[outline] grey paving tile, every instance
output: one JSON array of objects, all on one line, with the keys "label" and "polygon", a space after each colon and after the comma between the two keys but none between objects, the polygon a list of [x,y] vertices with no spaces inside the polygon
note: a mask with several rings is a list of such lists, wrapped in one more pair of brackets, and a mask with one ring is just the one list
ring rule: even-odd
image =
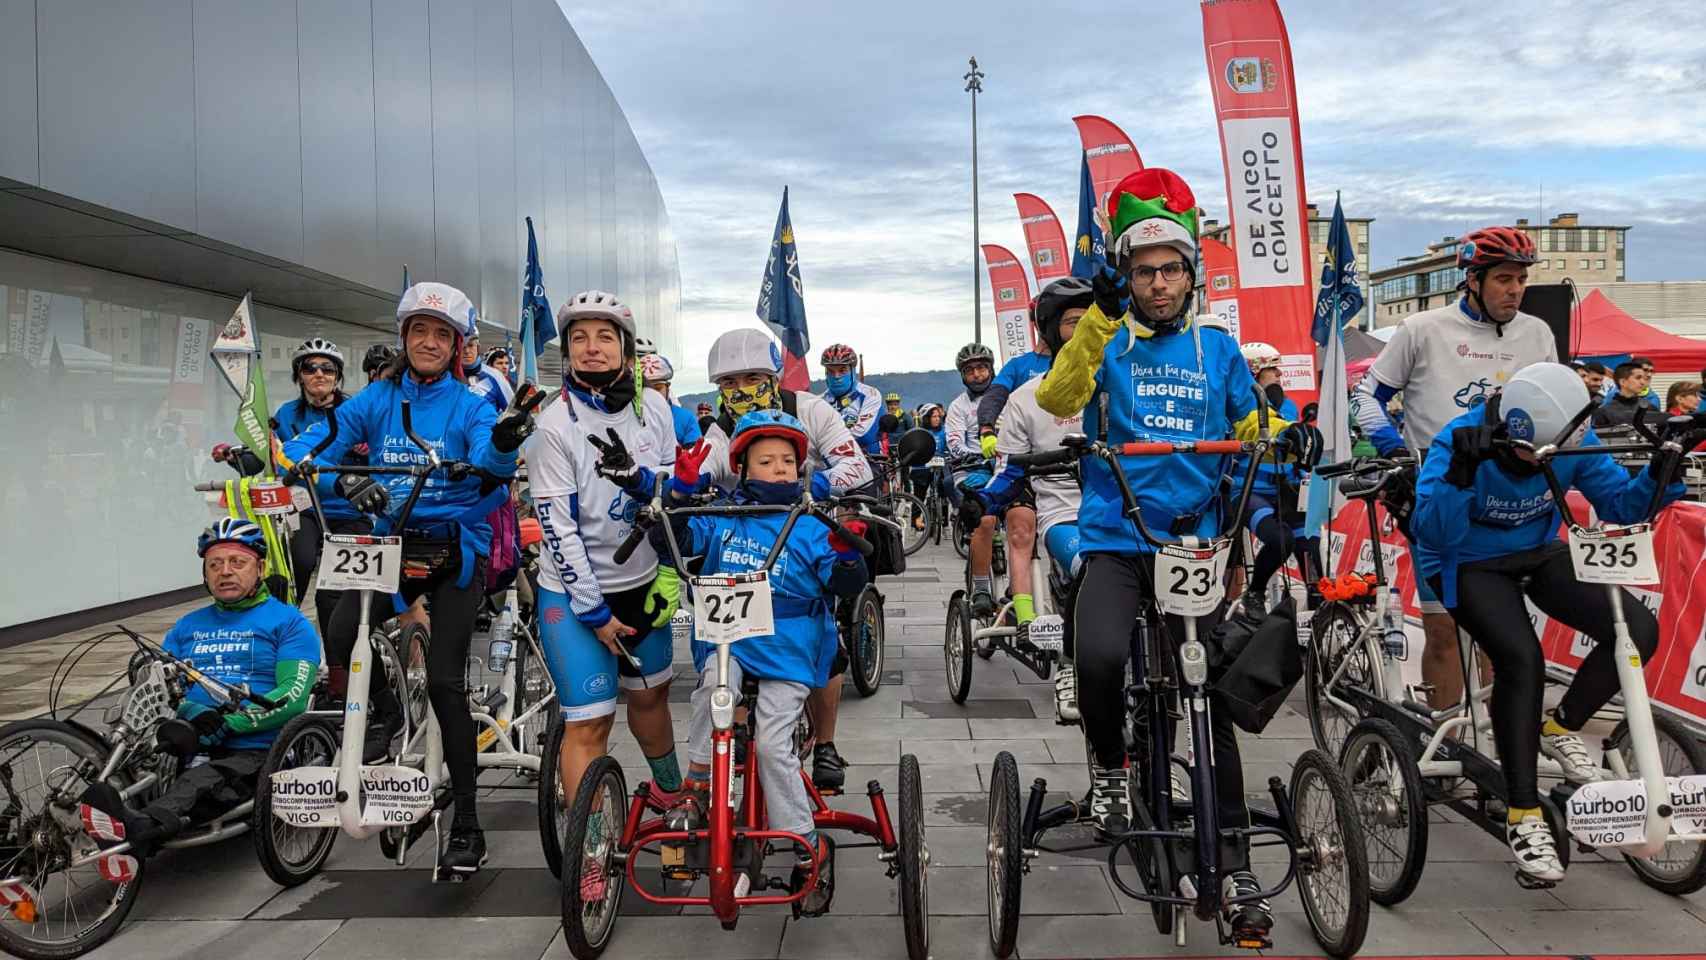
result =
[{"label": "grey paving tile", "polygon": [[465,960],[472,952],[485,957],[535,958],[544,953],[554,936],[560,936],[561,918],[473,918],[424,917],[411,919],[367,918],[349,920],[311,956],[316,960]]},{"label": "grey paving tile", "polygon": [[1625,863],[1573,861],[1564,882],[1548,891],[1565,906],[1578,909],[1631,909],[1646,910],[1657,916],[1680,907],[1693,907],[1697,912],[1706,911],[1706,891],[1698,891],[1685,897],[1677,897],[1659,891],[1641,882]]},{"label": "grey paving tile", "polygon": [[[830,916],[813,919],[790,920],[785,930],[780,955],[784,960],[837,960],[903,958],[907,956],[900,916],[877,918],[840,915],[841,895],[838,891],[835,910]],[[929,947],[932,960],[981,960],[992,957],[987,944],[987,921],[977,917],[931,917]]]},{"label": "grey paving tile", "polygon": [[1019,925],[1017,947],[1020,957],[1063,958],[1114,958],[1160,956],[1212,956],[1218,954],[1211,925],[1194,924],[1189,932],[1192,940],[1185,949],[1173,948],[1171,939],[1162,937],[1146,916],[1024,917]]},{"label": "grey paving tile", "polygon": [[859,739],[956,740],[970,739],[967,721],[962,719],[910,719],[872,718],[859,721],[856,726],[849,728],[848,733]]},{"label": "grey paving tile", "polygon": [[1052,759],[1045,742],[1039,739],[1018,740],[973,740],[968,742],[952,741],[902,740],[900,747],[901,753],[913,753],[921,763],[935,763],[981,761],[991,765],[996,755],[1003,751],[1011,753],[1020,765],[1022,774],[1026,765],[1033,763],[1049,763]]},{"label": "grey paving tile", "polygon": [[984,825],[987,819],[987,794],[982,792],[969,793],[926,795],[923,800],[925,826],[961,826]]},{"label": "grey paving tile", "polygon": [[257,919],[400,918],[441,918],[467,916],[472,906],[501,871],[485,869],[467,881],[452,883],[432,883],[429,869],[403,869],[381,877],[369,871],[324,872],[300,886],[282,891],[252,915]]},{"label": "grey paving tile", "polygon": [[1051,716],[1046,719],[972,719],[967,721],[972,739],[1026,739],[1044,737],[1063,728],[1057,727]]},{"label": "grey paving tile", "polygon": [[305,960],[339,929],[341,920],[268,922],[264,921],[210,921],[162,920],[129,923],[108,943],[85,955],[90,960],[228,960],[239,956],[246,960]]},{"label": "grey paving tile", "polygon": [[156,871],[150,870],[132,915],[136,920],[238,920],[249,916],[284,889],[265,874],[255,862],[252,847],[248,850],[249,870],[206,872],[184,870]]},{"label": "grey paving tile", "polygon": [[[1459,912],[1397,909],[1388,910],[1374,906],[1361,956],[1395,955],[1408,957],[1451,955],[1500,955],[1505,951]],[[1275,955],[1318,954],[1320,949],[1313,936],[1306,915],[1299,910],[1276,910],[1272,936]],[[1194,932],[1201,931],[1207,936],[1206,928],[1198,927]],[[1206,945],[1212,941],[1205,939],[1198,942]]]},{"label": "grey paving tile", "polygon": [[[713,916],[650,918],[619,922],[612,935],[606,955],[621,960],[682,960],[685,956],[698,960],[768,960],[779,955],[787,914],[756,914],[742,916],[736,930],[726,932]],[[540,960],[573,960],[559,929]]]},{"label": "grey paving tile", "polygon": [[957,704],[949,700],[908,700],[903,705],[902,717],[909,718],[941,719],[945,718],[1034,720],[1037,716],[1030,699],[1024,698],[1007,698],[983,697],[969,700],[964,704]]},{"label": "grey paving tile", "polygon": [[[920,769],[922,790],[925,794],[974,792],[984,788],[975,766],[968,763],[940,764],[921,764]],[[862,793],[868,780],[875,778],[883,784],[892,806],[898,790],[898,760],[896,765],[851,765],[846,769],[848,792]]]},{"label": "grey paving tile", "polygon": [[1574,909],[1570,910],[1531,911],[1506,909],[1462,911],[1458,912],[1502,949],[1512,953],[1563,953],[1624,952],[1633,949],[1656,953],[1698,951],[1706,940],[1706,923],[1683,910],[1673,910],[1661,920],[1648,911]]}]

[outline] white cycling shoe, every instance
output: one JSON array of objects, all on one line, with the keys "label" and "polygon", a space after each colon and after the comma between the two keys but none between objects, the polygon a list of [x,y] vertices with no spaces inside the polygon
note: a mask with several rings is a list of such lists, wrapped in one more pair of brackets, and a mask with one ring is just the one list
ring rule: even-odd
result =
[{"label": "white cycling shoe", "polygon": [[1090,799],[1091,813],[1099,831],[1106,835],[1115,836],[1126,833],[1131,829],[1132,813],[1127,771],[1119,768],[1109,769],[1093,766]]},{"label": "white cycling shoe", "polygon": [[1547,735],[1543,733],[1540,739],[1540,749],[1542,754],[1556,761],[1560,766],[1566,780],[1575,784],[1586,784],[1604,779],[1604,772],[1594,764],[1582,738],[1576,734]]},{"label": "white cycling shoe", "polygon": [[1552,832],[1543,815],[1531,812],[1515,823],[1506,823],[1507,841],[1516,859],[1519,883],[1525,886],[1550,886],[1564,879],[1565,869],[1557,852]]},{"label": "white cycling shoe", "polygon": [[1082,718],[1078,706],[1075,668],[1072,663],[1063,660],[1057,665],[1054,681],[1055,702],[1057,723],[1064,725],[1076,724]]}]

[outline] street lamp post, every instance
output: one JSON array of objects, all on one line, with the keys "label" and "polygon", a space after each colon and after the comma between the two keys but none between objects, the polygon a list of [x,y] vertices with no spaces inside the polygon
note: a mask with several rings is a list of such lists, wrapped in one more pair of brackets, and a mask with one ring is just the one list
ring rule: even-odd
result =
[{"label": "street lamp post", "polygon": [[974,341],[981,344],[981,276],[979,265],[981,250],[979,230],[977,155],[977,94],[983,91],[981,83],[984,74],[979,70],[975,56],[969,59],[970,69],[962,78],[966,81],[965,90],[971,94],[972,126],[972,179],[974,244],[973,259],[974,287]]}]

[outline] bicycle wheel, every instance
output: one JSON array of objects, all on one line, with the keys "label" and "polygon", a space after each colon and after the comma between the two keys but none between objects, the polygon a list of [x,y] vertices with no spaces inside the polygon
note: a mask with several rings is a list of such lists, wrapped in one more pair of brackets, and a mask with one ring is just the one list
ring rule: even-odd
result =
[{"label": "bicycle wheel", "polygon": [[928,538],[927,516],[924,504],[914,495],[907,493],[896,493],[891,496],[892,519],[901,527],[903,554],[911,555],[921,548]]},{"label": "bicycle wheel", "polygon": [[518,719],[512,726],[512,738],[518,750],[532,756],[541,756],[550,736],[553,719],[559,712],[555,706],[554,686],[545,661],[538,649],[532,623],[517,632],[517,642],[514,649],[516,661],[516,704],[512,715],[519,718],[538,705],[538,710],[526,719]]},{"label": "bicycle wheel", "polygon": [[870,697],[876,693],[881,682],[885,659],[886,628],[881,595],[873,587],[867,586],[861,593],[855,606],[851,628],[853,635],[849,648],[850,670],[856,689],[862,697]]},{"label": "bicycle wheel", "polygon": [[553,876],[560,879],[562,875],[562,854],[561,839],[567,824],[566,796],[562,788],[559,767],[564,728],[559,711],[551,711],[547,721],[550,725],[540,757],[539,780],[537,786],[537,805],[539,832],[545,861]]},{"label": "bicycle wheel", "polygon": [[333,766],[340,744],[340,732],[334,724],[326,719],[304,715],[293,718],[284,726],[270,748],[257,780],[252,829],[257,856],[267,875],[283,887],[293,887],[305,882],[320,872],[331,851],[340,830],[334,827],[297,827],[273,815],[271,775],[276,772],[310,766]]},{"label": "bicycle wheel", "polygon": [[1343,699],[1342,692],[1347,689],[1371,690],[1372,674],[1365,645],[1360,638],[1361,623],[1355,613],[1339,604],[1328,603],[1315,615],[1311,646],[1305,652],[1305,668],[1306,708],[1311,732],[1317,747],[1329,756],[1340,756],[1347,733],[1359,718],[1328,700],[1327,684],[1343,664],[1345,669],[1332,690]]},{"label": "bicycle wheel", "polygon": [[[1132,862],[1144,892],[1150,895],[1176,895],[1174,870],[1166,842],[1156,837],[1130,839],[1109,850],[1110,875],[1121,892],[1134,898],[1139,891],[1128,888],[1120,877],[1116,862],[1119,851],[1124,850]],[[1145,794],[1141,795],[1140,785],[1134,769],[1127,788],[1134,793],[1132,829],[1136,831],[1158,830],[1157,820],[1150,810]],[[1150,901],[1152,918],[1159,934],[1166,937],[1172,933],[1179,911],[1173,904]]]},{"label": "bicycle wheel", "polygon": [[33,892],[27,906],[19,901],[0,911],[0,950],[30,960],[62,960],[89,952],[114,936],[134,905],[147,864],[138,858],[134,876],[117,884],[103,878],[96,861],[72,868],[69,863],[96,850],[95,841],[75,825],[78,798],[103,766],[109,750],[94,735],[69,724],[48,720],[27,720],[0,727],[0,796],[5,802],[0,811],[0,878],[25,882]]},{"label": "bicycle wheel", "polygon": [[917,758],[911,754],[902,754],[899,767],[898,814],[897,832],[898,852],[899,894],[909,960],[926,960],[929,956],[928,868],[929,858],[923,821],[921,775]]},{"label": "bicycle wheel", "polygon": [[602,954],[609,941],[627,883],[623,864],[615,857],[625,821],[626,789],[622,769],[615,759],[605,755],[592,762],[581,780],[563,839],[564,861],[562,873],[561,913],[565,938],[570,951],[578,960],[593,960]]},{"label": "bicycle wheel", "polygon": [[942,541],[943,531],[947,521],[942,500],[939,494],[932,494],[926,501],[928,512],[928,522],[932,532],[931,536],[934,544],[939,546]]},{"label": "bicycle wheel", "polygon": [[376,631],[372,634],[373,655],[383,663],[387,683],[404,709],[410,734],[425,725],[430,705],[427,694],[426,660],[430,637],[428,630],[420,623],[408,622],[392,633]]},{"label": "bicycle wheel", "polygon": [[957,590],[951,595],[948,607],[944,639],[944,654],[949,695],[956,704],[963,704],[969,695],[973,663],[973,645],[970,612],[963,590]]},{"label": "bicycle wheel", "polygon": [[[1678,896],[1692,894],[1706,886],[1706,843],[1672,839],[1654,857],[1642,858],[1624,855],[1626,862],[1643,883],[1659,891]],[[1706,751],[1679,722],[1664,714],[1655,714],[1653,718],[1663,774],[1668,777],[1696,776],[1706,772]],[[1627,725],[1626,721],[1619,723],[1608,741],[1607,749],[1616,751],[1622,758],[1631,778],[1640,776]]]},{"label": "bicycle wheel", "polygon": [[1367,844],[1370,898],[1383,906],[1393,906],[1408,898],[1414,891],[1425,866],[1429,836],[1427,811],[1414,751],[1392,723],[1375,717],[1359,721],[1348,734],[1340,764],[1348,779]]},{"label": "bicycle wheel", "polygon": [[1320,750],[1307,750],[1300,756],[1293,769],[1291,792],[1297,819],[1297,842],[1301,854],[1297,880],[1299,892],[1315,939],[1327,953],[1336,957],[1352,957],[1365,941],[1369,916],[1369,880],[1366,845],[1351,790],[1343,772]]},{"label": "bicycle wheel", "polygon": [[986,864],[987,912],[991,952],[1003,960],[1012,954],[1015,947],[1022,901],[1022,876],[1025,838],[1021,834],[1023,813],[1020,806],[1019,781],[1016,760],[1010,752],[1001,750],[996,757],[991,775],[987,823]]},{"label": "bicycle wheel", "polygon": [[958,518],[958,513],[955,511],[950,514],[950,532],[955,551],[961,559],[969,559],[969,540]]}]

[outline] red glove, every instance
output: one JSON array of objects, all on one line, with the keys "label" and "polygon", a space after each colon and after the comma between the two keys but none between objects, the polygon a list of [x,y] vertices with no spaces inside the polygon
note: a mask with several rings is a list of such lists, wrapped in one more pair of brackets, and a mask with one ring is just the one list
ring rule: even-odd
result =
[{"label": "red glove", "polygon": [[[852,559],[857,558],[858,552],[855,548],[840,536],[838,532],[832,529],[828,537],[828,543],[834,552],[844,559]],[[866,537],[868,530],[868,525],[866,521],[855,519],[842,520],[842,526],[851,533],[862,538]]]},{"label": "red glove", "polygon": [[672,471],[671,487],[676,493],[685,496],[696,492],[700,483],[702,466],[712,452],[712,446],[702,438],[691,446],[679,446],[676,452],[676,458]]}]

